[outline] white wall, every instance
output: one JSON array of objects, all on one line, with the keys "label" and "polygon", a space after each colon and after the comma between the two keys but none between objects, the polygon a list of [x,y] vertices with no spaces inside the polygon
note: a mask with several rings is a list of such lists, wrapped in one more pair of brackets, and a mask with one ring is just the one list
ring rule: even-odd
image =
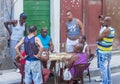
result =
[{"label": "white wall", "polygon": [[55,51],[59,52],[60,51],[59,47],[60,49],[60,0],[50,0],[51,5],[50,3],[51,7],[50,9],[51,9],[50,15],[51,15],[50,19],[51,17],[51,36],[54,44],[55,50]]},{"label": "white wall", "polygon": [[18,1],[14,0],[15,1],[16,1],[15,5],[14,6],[14,19],[17,20],[18,20],[20,15],[23,11],[23,0],[16,0]]}]

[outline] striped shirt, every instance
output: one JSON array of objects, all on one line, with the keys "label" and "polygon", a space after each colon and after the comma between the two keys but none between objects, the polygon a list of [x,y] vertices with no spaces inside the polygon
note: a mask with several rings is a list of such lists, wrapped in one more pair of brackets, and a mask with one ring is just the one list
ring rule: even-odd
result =
[{"label": "striped shirt", "polygon": [[115,32],[114,28],[110,27],[109,26],[110,32],[109,36],[105,36],[102,41],[98,41],[98,48],[99,52],[106,53],[110,52],[112,50],[113,40],[115,36]]}]

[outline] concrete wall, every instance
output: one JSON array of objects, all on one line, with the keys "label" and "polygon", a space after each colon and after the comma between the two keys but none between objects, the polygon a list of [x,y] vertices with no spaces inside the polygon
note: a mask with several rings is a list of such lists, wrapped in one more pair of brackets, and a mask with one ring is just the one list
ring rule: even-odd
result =
[{"label": "concrete wall", "polygon": [[51,20],[50,24],[51,22],[50,33],[51,31],[51,36],[55,49],[55,51],[59,52],[60,50],[60,0],[50,0],[50,20],[51,18],[50,22]]},{"label": "concrete wall", "polygon": [[18,20],[20,15],[23,11],[23,0],[16,0],[14,7],[14,19]]},{"label": "concrete wall", "polygon": [[11,5],[13,0],[0,0],[0,69],[5,69],[5,66],[7,70],[7,68],[11,68],[7,66],[11,65],[11,62],[8,62],[11,60],[8,61],[7,59],[11,58],[9,56],[9,49],[7,40],[9,36],[8,33],[5,28],[3,23],[5,22],[3,21],[7,21],[13,18],[10,17],[12,17],[11,8],[12,6]]},{"label": "concrete wall", "polygon": [[116,35],[114,42],[113,48],[116,50],[116,49],[120,49],[120,0],[106,0],[106,15],[108,15],[112,17],[112,25],[115,29]]}]

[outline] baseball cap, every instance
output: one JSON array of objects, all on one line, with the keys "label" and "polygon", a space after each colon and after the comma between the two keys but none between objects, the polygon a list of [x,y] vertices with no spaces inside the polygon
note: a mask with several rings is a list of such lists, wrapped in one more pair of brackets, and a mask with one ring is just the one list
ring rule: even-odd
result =
[{"label": "baseball cap", "polygon": [[111,17],[110,16],[106,16],[104,19],[104,21],[111,20]]},{"label": "baseball cap", "polygon": [[27,15],[25,13],[21,13],[20,16],[22,18],[27,18]]}]

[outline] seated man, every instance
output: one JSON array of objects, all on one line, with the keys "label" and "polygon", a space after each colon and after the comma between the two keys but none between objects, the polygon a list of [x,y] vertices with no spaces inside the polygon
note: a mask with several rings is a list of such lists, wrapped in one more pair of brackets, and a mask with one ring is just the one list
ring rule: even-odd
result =
[{"label": "seated man", "polygon": [[79,43],[82,43],[84,45],[83,49],[83,53],[86,53],[88,58],[86,59],[89,59],[89,55],[91,54],[91,50],[86,41],[86,36],[80,36],[79,39]]},{"label": "seated man", "polygon": [[[84,45],[83,52],[84,53],[86,53],[88,61],[89,63],[93,58],[94,56],[95,55],[91,53],[91,50],[89,46],[86,41],[86,36],[80,36],[79,39],[79,43],[82,43]],[[88,76],[89,77],[89,81],[90,81],[90,73],[89,68],[87,68],[88,72],[86,76]]]},{"label": "seated man", "polygon": [[[38,37],[41,41],[43,45],[44,51],[43,49],[44,53],[43,53],[44,55],[46,51],[48,51],[53,52],[54,48],[52,40],[48,34],[47,33],[48,29],[47,31],[47,28],[43,28],[41,29],[41,33],[42,34],[38,35]],[[50,67],[51,73],[52,71],[52,70],[55,65],[55,61],[52,61]],[[47,62],[43,62],[44,69],[45,68],[47,68]],[[54,75],[52,73],[49,75]]]},{"label": "seated man", "polygon": [[[21,79],[21,84],[23,84],[25,76],[25,70],[24,72],[25,63],[25,59],[21,59],[20,55],[16,55],[15,58],[16,64],[19,69],[20,69]],[[23,58],[25,58],[26,54],[24,49],[20,50],[21,53]]]},{"label": "seated man", "polygon": [[75,45],[74,48],[74,52],[77,54],[75,54],[68,60],[65,58],[63,58],[63,62],[64,62],[67,68],[70,68],[70,72],[73,77],[74,73],[74,70],[73,65],[84,63],[87,63],[87,57],[86,53],[81,52],[83,51],[83,49],[84,45],[79,43]]}]

